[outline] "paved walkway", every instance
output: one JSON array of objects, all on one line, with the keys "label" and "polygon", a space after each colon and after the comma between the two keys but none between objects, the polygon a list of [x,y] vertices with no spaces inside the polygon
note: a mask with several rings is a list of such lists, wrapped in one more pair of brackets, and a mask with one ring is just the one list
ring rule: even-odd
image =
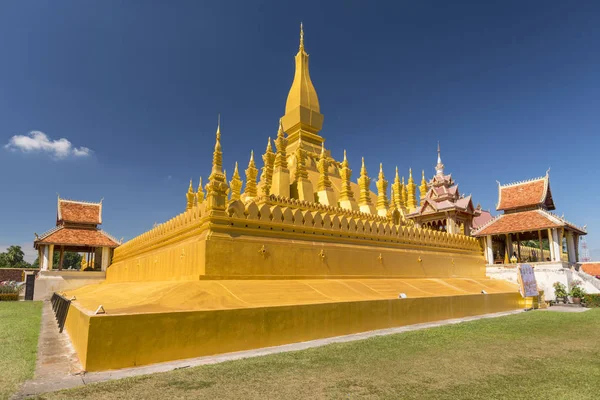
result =
[{"label": "paved walkway", "polygon": [[564,312],[575,312],[575,313],[588,311],[591,309],[577,305],[555,305],[544,309],[543,310],[543,311]]},{"label": "paved walkway", "polygon": [[42,317],[42,327],[38,352],[39,359],[36,368],[34,379],[26,382],[20,391],[12,399],[17,400],[47,392],[61,390],[98,382],[168,371],[178,369],[218,363],[227,361],[292,351],[297,351],[329,344],[347,342],[365,339],[373,337],[400,333],[488,318],[492,318],[522,313],[525,310],[519,310],[419,324],[347,335],[291,344],[189,359],[110,371],[87,373],[83,372],[66,333],[59,334],[55,319],[50,304],[46,301]]}]

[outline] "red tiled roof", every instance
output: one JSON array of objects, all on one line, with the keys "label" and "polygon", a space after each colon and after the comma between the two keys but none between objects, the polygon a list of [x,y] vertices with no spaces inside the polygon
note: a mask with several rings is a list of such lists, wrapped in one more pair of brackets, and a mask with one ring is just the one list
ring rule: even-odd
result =
[{"label": "red tiled roof", "polygon": [[531,210],[527,211],[501,215],[484,226],[481,230],[476,232],[473,236],[483,236],[497,234],[501,234],[521,232],[532,231],[563,226],[566,224],[550,214],[541,210]]},{"label": "red tiled roof", "polygon": [[102,223],[101,216],[101,203],[91,203],[59,199],[58,208],[58,216],[57,220],[66,222],[92,224],[96,225]]},{"label": "red tiled roof", "polygon": [[84,229],[61,226],[40,237],[34,242],[35,245],[42,244],[68,245],[77,246],[100,247],[116,247],[120,245],[116,240],[106,233],[98,229]]},{"label": "red tiled roof", "polygon": [[[549,191],[549,181],[548,174],[544,177],[520,183],[507,185],[499,187],[499,196],[497,210],[506,210],[524,207],[538,206],[546,203]],[[554,205],[549,198],[548,209],[554,209]]]},{"label": "red tiled roof", "polygon": [[585,273],[586,273],[593,276],[600,276],[600,263],[583,263],[585,264],[581,264],[581,267]]},{"label": "red tiled roof", "polygon": [[477,229],[481,227],[487,223],[493,218],[490,212],[485,210],[482,210],[479,215],[476,214],[473,219],[472,224],[473,229]]}]

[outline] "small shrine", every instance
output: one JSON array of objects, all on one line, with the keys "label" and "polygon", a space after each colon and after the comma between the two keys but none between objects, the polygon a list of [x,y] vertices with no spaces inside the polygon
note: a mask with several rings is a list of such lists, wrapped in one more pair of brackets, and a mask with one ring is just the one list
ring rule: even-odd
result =
[{"label": "small shrine", "polygon": [[[557,262],[566,261],[571,264],[579,262],[578,245],[580,236],[588,234],[584,228],[580,228],[555,214],[550,212],[555,209],[550,187],[548,171],[544,177],[503,185],[499,183],[497,210],[504,212],[490,221],[474,232],[474,236],[484,238],[485,256],[488,264],[518,262]],[[523,246],[523,242],[531,243],[531,240],[537,244],[537,249],[530,246]],[[566,260],[562,259],[566,249]]]},{"label": "small shrine", "polygon": [[471,195],[465,196],[459,193],[458,186],[454,181],[451,174],[445,174],[443,162],[442,164],[440,147],[438,142],[436,173],[428,183],[423,170],[421,184],[419,188],[420,194],[420,205],[405,217],[414,221],[416,226],[450,233],[470,235],[472,230],[477,228],[492,219],[490,212],[483,210],[480,205],[474,208]]},{"label": "small shrine", "polygon": [[[66,251],[88,254],[83,259],[86,268],[104,272],[111,262],[113,249],[120,245],[119,241],[100,229],[98,225],[102,224],[102,201],[97,203],[62,199],[58,197],[56,226],[42,235],[35,234],[34,247],[38,252],[41,270],[46,271],[55,269],[62,270],[63,266],[64,255]],[[59,265],[53,266],[54,252],[60,251]]]}]

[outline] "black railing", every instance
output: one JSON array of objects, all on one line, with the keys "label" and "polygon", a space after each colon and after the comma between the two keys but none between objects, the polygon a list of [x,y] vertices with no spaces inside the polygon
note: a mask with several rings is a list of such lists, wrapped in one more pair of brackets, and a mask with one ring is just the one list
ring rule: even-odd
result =
[{"label": "black railing", "polygon": [[71,300],[67,299],[60,295],[55,292],[51,298],[51,302],[52,308],[55,314],[59,329],[59,332],[62,333],[68,312],[70,306]]}]

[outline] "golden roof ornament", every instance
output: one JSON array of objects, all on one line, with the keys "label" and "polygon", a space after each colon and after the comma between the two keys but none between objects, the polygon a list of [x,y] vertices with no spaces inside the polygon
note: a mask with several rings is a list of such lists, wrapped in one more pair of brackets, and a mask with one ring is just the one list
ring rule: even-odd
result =
[{"label": "golden roof ornament", "polygon": [[199,180],[198,190],[196,194],[196,201],[199,206],[204,200],[204,194],[202,182],[202,177],[200,177]]},{"label": "golden roof ornament", "polygon": [[381,210],[385,210],[387,215],[387,209],[389,206],[389,204],[387,196],[387,192],[388,182],[385,178],[383,170],[382,163],[380,163],[380,169],[378,177],[376,184],[378,191],[377,203],[376,207],[378,211]]},{"label": "golden roof ornament", "polygon": [[296,160],[295,180],[298,181],[304,180],[308,180],[308,172],[306,167],[306,163],[304,151],[302,149],[302,139],[300,138],[298,143],[298,147],[295,152]]},{"label": "golden roof ornament", "polygon": [[305,52],[304,45],[304,37],[303,24],[301,21],[300,26],[300,37],[299,48],[299,52]]},{"label": "golden roof ornament", "polygon": [[283,117],[283,124],[286,128],[287,138],[289,144],[295,143],[301,134],[305,142],[310,144],[309,149],[315,151],[314,157],[319,150],[316,146],[320,145],[324,140],[318,133],[322,128],[323,120],[323,116],[320,112],[320,106],[318,96],[310,77],[309,68],[309,55],[305,52],[303,26],[301,23],[299,50],[295,57],[295,71],[293,81],[286,100],[285,113]]},{"label": "golden roof ornament", "polygon": [[369,187],[370,185],[370,179],[367,174],[367,171],[365,166],[364,157],[362,157],[362,163],[360,176],[358,180],[358,184],[360,189],[359,205],[371,205],[371,200]]},{"label": "golden roof ornament", "polygon": [[279,121],[279,125],[277,137],[275,144],[276,146],[276,155],[274,165],[275,168],[280,168],[287,169],[288,165],[287,164],[287,153],[286,155],[287,139],[285,138],[285,134],[281,118]]},{"label": "golden roof ornament", "polygon": [[428,190],[427,183],[427,182],[425,178],[425,173],[423,169],[422,174],[422,179],[421,184],[419,189],[420,195],[420,201],[422,205]]},{"label": "golden roof ornament", "polygon": [[324,144],[322,142],[320,157],[317,166],[320,174],[318,183],[317,188],[318,191],[325,190],[328,188],[331,188],[331,182],[329,178],[328,171],[328,165],[327,158],[325,152]]},{"label": "golden roof ornament", "polygon": [[408,181],[407,190],[408,200],[407,207],[411,212],[416,209],[417,205],[416,196],[416,185],[413,178],[412,173],[412,168],[410,168],[409,171],[409,177]]},{"label": "golden roof ornament", "polygon": [[190,182],[188,190],[186,194],[187,203],[186,206],[186,211],[190,209],[194,206],[194,202],[195,194],[194,194],[192,181],[190,178]]},{"label": "golden roof ornament", "polygon": [[246,184],[244,193],[247,199],[253,198],[258,195],[257,191],[257,187],[256,180],[258,173],[258,171],[255,164],[254,159],[253,151],[251,151],[250,159],[248,165],[247,169],[245,170],[246,180]]},{"label": "golden roof ornament", "polygon": [[342,181],[340,195],[340,201],[349,200],[354,198],[354,194],[351,188],[351,179],[352,171],[349,167],[349,163],[348,163],[346,154],[346,150],[344,150],[344,156],[340,173]]},{"label": "golden roof ornament", "polygon": [[271,139],[269,136],[267,147],[265,153],[262,157],[263,161],[263,166],[260,180],[262,184],[261,189],[261,193],[266,196],[270,195],[270,190],[272,183],[273,170],[275,158],[275,155],[272,150],[271,143]]},{"label": "golden roof ornament", "polygon": [[404,202],[402,188],[402,183],[401,185],[398,169],[398,167],[396,166],[394,183],[392,185],[392,192],[394,195],[394,203],[396,207],[396,208],[401,209],[404,207]]},{"label": "golden roof ornament", "polygon": [[211,173],[209,177],[209,181],[206,187],[207,192],[206,196],[207,202],[207,210],[211,216],[212,215],[224,213],[226,205],[227,193],[229,189],[227,184],[226,177],[222,169],[222,154],[220,140],[221,136],[220,127],[220,116],[219,114],[215,148],[213,155],[213,163]]},{"label": "golden roof ornament", "polygon": [[240,177],[238,169],[238,164],[236,161],[232,179],[230,182],[231,194],[231,201],[233,201],[240,200],[241,196],[241,190],[243,183]]}]

